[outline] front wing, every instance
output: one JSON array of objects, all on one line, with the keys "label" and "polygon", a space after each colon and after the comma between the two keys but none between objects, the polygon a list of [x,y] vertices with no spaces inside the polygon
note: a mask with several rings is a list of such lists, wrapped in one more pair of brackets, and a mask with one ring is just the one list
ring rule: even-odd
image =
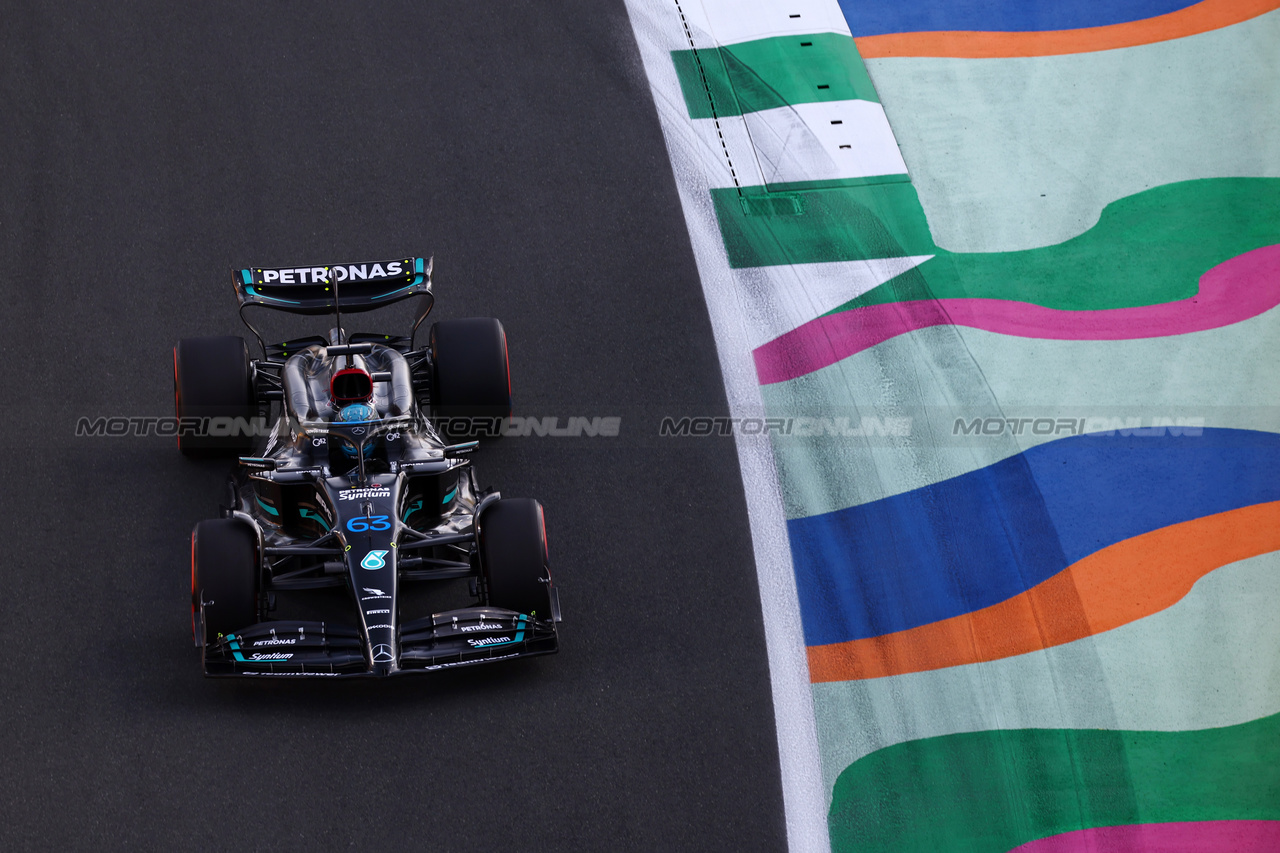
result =
[{"label": "front wing", "polygon": [[553,653],[559,649],[555,623],[501,608],[473,607],[437,614],[401,624],[397,649],[380,645],[372,650],[358,628],[320,621],[266,621],[205,642],[203,649],[203,665],[206,676],[386,676],[494,662],[498,660]]}]

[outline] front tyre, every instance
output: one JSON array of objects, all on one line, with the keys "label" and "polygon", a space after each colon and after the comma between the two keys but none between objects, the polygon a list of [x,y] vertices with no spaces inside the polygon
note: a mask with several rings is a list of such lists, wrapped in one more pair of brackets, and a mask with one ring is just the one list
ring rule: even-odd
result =
[{"label": "front tyre", "polygon": [[543,509],[535,499],[502,499],[490,505],[477,522],[481,572],[485,582],[487,605],[511,610],[546,620],[551,620],[550,578]]},{"label": "front tyre", "polygon": [[432,414],[439,429],[452,437],[496,437],[500,435],[512,410],[507,342],[502,324],[494,318],[468,318],[436,322],[431,329],[430,340],[433,368],[431,391]]},{"label": "front tyre", "polygon": [[[243,629],[257,622],[260,555],[256,533],[247,522],[234,518],[205,520],[197,524],[192,535],[192,597],[193,627],[202,602],[204,606],[204,639],[211,639]],[[196,636],[199,644],[203,638]]]},{"label": "front tyre", "polygon": [[252,451],[254,439],[250,425],[257,414],[252,366],[244,339],[237,336],[182,338],[174,348],[174,385],[179,447],[187,455],[209,455],[223,453],[246,453]]}]

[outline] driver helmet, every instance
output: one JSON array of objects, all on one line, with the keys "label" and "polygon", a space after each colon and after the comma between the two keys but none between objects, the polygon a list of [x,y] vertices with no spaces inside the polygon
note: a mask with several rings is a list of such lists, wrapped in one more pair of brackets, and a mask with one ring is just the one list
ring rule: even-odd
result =
[{"label": "driver helmet", "polygon": [[373,384],[371,375],[361,367],[353,366],[338,370],[333,374],[330,383],[330,393],[336,407],[341,408],[354,403],[368,403],[373,395]]},{"label": "driver helmet", "polygon": [[[366,403],[357,403],[345,406],[338,411],[335,420],[341,423],[350,423],[369,422],[377,420],[377,414],[375,409]],[[356,458],[358,451],[358,446],[343,438],[339,443],[344,454],[351,458]]]}]

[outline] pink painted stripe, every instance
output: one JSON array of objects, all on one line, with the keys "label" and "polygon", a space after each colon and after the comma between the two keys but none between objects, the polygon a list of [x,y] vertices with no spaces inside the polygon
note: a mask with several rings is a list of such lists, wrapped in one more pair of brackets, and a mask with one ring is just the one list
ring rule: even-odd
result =
[{"label": "pink painted stripe", "polygon": [[754,356],[760,384],[778,383],[806,375],[897,336],[926,327],[951,324],[1022,337],[1067,340],[1118,340],[1178,335],[1222,327],[1254,317],[1280,304],[1280,244],[1256,249],[1215,266],[1200,277],[1198,294],[1187,299],[1158,305],[1102,310],[1058,310],[1023,302],[994,299],[951,299],[910,301],[867,306],[817,318],[755,349]]},{"label": "pink painted stripe", "polygon": [[1032,841],[1015,848],[1011,853],[1271,853],[1280,850],[1280,821],[1245,820],[1165,823],[1118,826],[1078,830]]}]

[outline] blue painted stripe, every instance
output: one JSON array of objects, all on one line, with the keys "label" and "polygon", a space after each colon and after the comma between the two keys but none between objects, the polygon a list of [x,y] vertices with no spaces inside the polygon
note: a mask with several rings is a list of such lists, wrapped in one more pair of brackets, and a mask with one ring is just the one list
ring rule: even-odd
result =
[{"label": "blue painted stripe", "polygon": [[839,4],[854,37],[907,32],[942,31],[1021,32],[1076,29],[1126,23],[1166,14],[1193,5],[1198,0],[1060,0],[1050,3],[1034,3],[1027,0],[918,0],[908,3],[897,0],[839,0]]},{"label": "blue painted stripe", "polygon": [[1019,594],[1103,547],[1162,527],[1237,508],[1280,499],[1280,433],[1205,428],[1201,436],[1079,436],[1048,443],[984,469],[872,503],[787,522],[807,645],[827,644],[887,634],[981,609]]}]

